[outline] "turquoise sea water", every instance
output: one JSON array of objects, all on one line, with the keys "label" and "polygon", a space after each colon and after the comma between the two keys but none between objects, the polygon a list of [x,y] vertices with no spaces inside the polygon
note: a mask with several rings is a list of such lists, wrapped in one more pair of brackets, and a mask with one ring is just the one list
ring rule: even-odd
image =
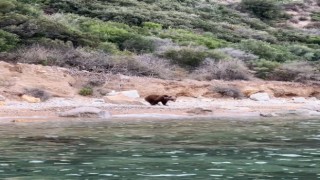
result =
[{"label": "turquoise sea water", "polygon": [[0,179],[115,179],[157,179],[234,179],[238,180],[257,179],[298,179],[309,180],[320,179],[320,120],[313,119],[307,120],[271,120],[266,119],[257,121],[213,120],[131,121],[89,122],[21,124],[0,125]]}]

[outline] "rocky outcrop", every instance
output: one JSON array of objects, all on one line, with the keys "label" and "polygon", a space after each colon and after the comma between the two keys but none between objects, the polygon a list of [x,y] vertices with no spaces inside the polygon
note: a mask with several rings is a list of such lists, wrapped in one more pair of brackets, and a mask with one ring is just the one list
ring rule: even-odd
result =
[{"label": "rocky outcrop", "polygon": [[257,101],[269,101],[270,99],[269,95],[266,93],[255,93],[257,94],[252,94],[250,97],[250,99]]},{"label": "rocky outcrop", "polygon": [[75,108],[68,111],[63,112],[58,115],[61,117],[78,117],[95,118],[111,118],[111,114],[109,112],[101,110],[97,108],[91,107],[78,107],[80,108]]}]

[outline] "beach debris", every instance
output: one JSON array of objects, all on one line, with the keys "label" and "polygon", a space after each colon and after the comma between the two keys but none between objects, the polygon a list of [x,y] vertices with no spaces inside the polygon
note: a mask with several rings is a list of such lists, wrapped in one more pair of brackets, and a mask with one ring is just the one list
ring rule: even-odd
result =
[{"label": "beach debris", "polygon": [[61,117],[78,117],[95,118],[110,118],[111,116],[111,114],[109,112],[101,110],[101,109],[93,107],[80,107],[76,108],[63,112],[58,115]]},{"label": "beach debris", "polygon": [[250,99],[252,100],[259,101],[269,101],[270,99],[269,95],[266,93],[258,93],[250,95]]}]

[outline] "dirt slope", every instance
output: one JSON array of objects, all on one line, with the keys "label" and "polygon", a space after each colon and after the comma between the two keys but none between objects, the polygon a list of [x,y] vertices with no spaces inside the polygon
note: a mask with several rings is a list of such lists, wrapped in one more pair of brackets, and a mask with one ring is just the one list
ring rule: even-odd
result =
[{"label": "dirt slope", "polygon": [[101,83],[94,87],[94,96],[99,97],[108,92],[113,90],[118,91],[136,89],[142,97],[151,94],[167,94],[179,96],[194,97],[220,97],[222,96],[214,91],[214,87],[224,87],[237,88],[247,95],[258,92],[266,92],[275,97],[290,97],[294,96],[309,97],[316,97],[320,98],[320,87],[315,85],[306,85],[298,83],[287,82],[267,81],[225,81],[215,80],[208,82],[189,80],[178,81],[141,77],[129,77],[121,75],[109,75],[93,74],[86,72],[72,71],[64,68],[25,64],[21,64],[13,65],[0,61],[0,95],[4,95],[6,98],[19,100],[18,94],[23,93],[26,88],[38,88],[47,91],[54,96],[59,97],[67,97],[74,98],[79,96],[78,91],[82,87],[98,80]]}]

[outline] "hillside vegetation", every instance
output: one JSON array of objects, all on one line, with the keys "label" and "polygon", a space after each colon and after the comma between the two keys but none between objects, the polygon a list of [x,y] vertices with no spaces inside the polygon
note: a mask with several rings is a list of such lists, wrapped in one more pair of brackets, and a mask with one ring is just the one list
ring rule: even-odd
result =
[{"label": "hillside vegetation", "polygon": [[[46,65],[53,65],[97,72],[144,76],[152,76],[166,79],[183,78],[192,78],[202,80],[220,79],[229,80],[239,79],[246,80],[256,77],[271,80],[298,81],[320,81],[320,32],[319,28],[320,20],[319,12],[310,12],[312,19],[312,24],[304,28],[295,28],[289,24],[290,14],[285,12],[290,8],[307,6],[308,2],[284,0],[280,1],[270,0],[246,0],[229,4],[221,4],[214,0],[65,0],[0,0],[0,58],[5,61],[31,63]],[[316,6],[320,6],[320,0],[315,0]]]}]

